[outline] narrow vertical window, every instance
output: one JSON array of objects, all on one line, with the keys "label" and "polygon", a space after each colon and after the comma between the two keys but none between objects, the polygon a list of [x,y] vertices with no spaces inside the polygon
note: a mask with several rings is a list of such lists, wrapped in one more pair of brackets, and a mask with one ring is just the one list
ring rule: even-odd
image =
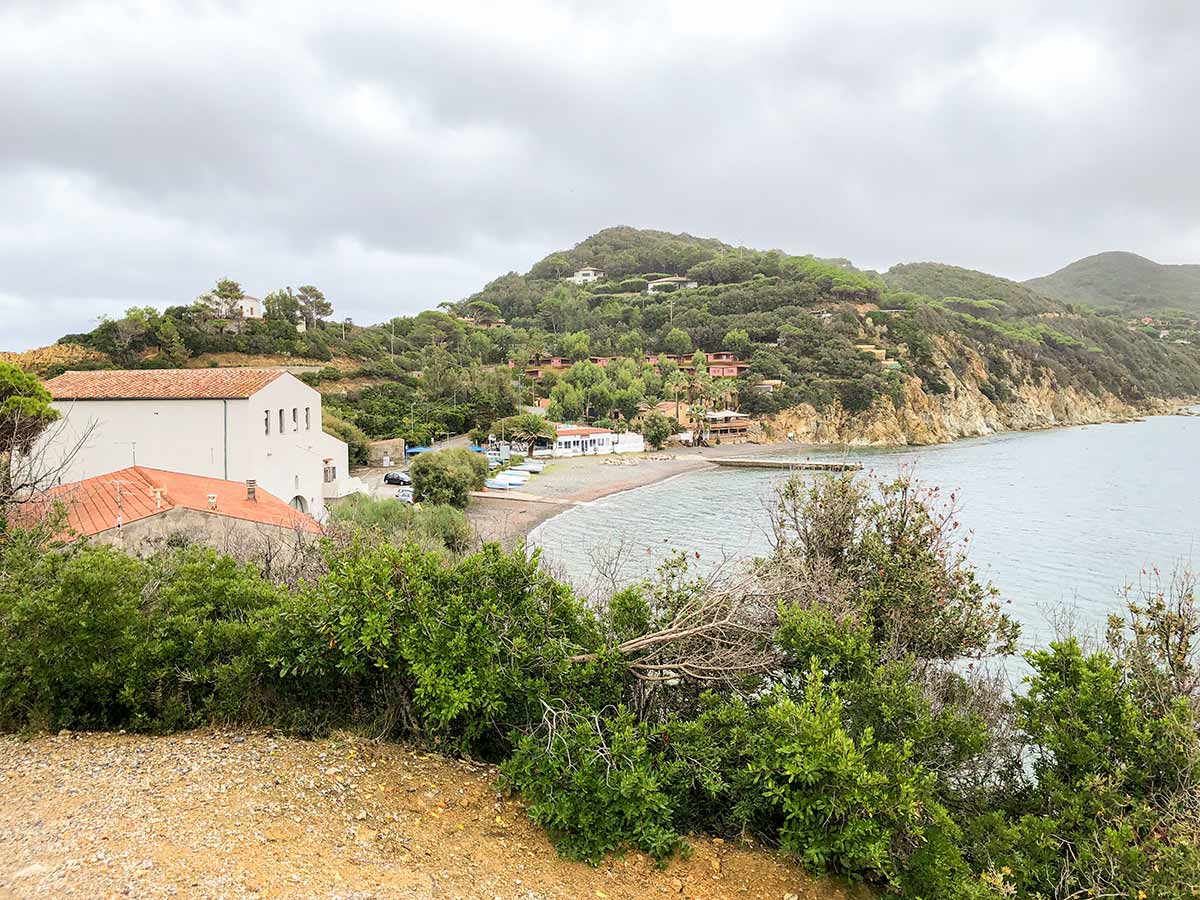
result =
[{"label": "narrow vertical window", "polygon": [[311,430],[311,412],[309,407],[305,407],[305,431]]},{"label": "narrow vertical window", "polygon": [[270,410],[266,410],[264,413],[264,422],[265,434],[269,436],[270,434],[270,429],[271,419]]},{"label": "narrow vertical window", "polygon": [[299,431],[298,414],[298,408],[292,408],[292,417],[293,431]]},{"label": "narrow vertical window", "polygon": [[279,432],[281,435],[284,431],[285,425],[285,410],[281,408],[278,413],[279,427]]}]

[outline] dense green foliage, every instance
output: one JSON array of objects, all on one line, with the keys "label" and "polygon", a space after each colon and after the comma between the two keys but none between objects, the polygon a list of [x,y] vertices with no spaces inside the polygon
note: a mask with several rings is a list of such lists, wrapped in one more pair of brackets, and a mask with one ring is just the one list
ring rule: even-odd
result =
[{"label": "dense green foliage", "polygon": [[24,471],[29,467],[14,459],[14,455],[26,453],[38,438],[58,417],[58,412],[52,407],[50,394],[35,377],[8,363],[0,362],[0,517],[10,497],[25,488],[37,486],[30,483],[33,473]]},{"label": "dense green foliage", "polygon": [[56,546],[42,530],[0,533],[0,726],[8,728],[125,728],[160,732],[211,722],[269,723],[303,733],[352,726],[502,763],[503,778],[569,856],[590,860],[633,846],[666,861],[692,831],[758,837],[814,871],[840,873],[906,898],[1066,898],[1100,896],[1179,900],[1200,884],[1200,615],[1190,581],[1130,604],[1126,618],[1113,617],[1105,644],[1085,652],[1069,638],[1027,655],[1032,675],[1015,699],[967,661],[1012,652],[1016,629],[962,555],[952,510],[907,481],[876,485],[832,477],[807,486],[796,480],[779,494],[774,551],[745,572],[715,584],[690,577],[683,555],[669,562],[657,578],[589,604],[539,569],[537,557],[490,547],[466,556],[418,547],[419,534],[449,533],[422,515],[458,519],[456,510],[413,512],[366,501],[337,513],[350,533],[323,542],[323,565],[288,586],[208,549],[176,546],[139,560],[107,547]]},{"label": "dense green foliage", "polygon": [[[1072,386],[1091,393],[1108,392],[1129,403],[1140,403],[1151,397],[1193,397],[1200,386],[1200,354],[1195,347],[1177,345],[1129,327],[1125,321],[1109,316],[1101,316],[1044,298],[1026,286],[980,272],[937,264],[923,263],[893,267],[884,277],[893,292],[885,297],[886,306],[903,310],[900,314],[876,313],[868,315],[879,323],[908,332],[916,371],[929,387],[938,374],[921,368],[922,346],[936,336],[953,336],[982,357],[989,378],[980,388],[995,401],[1005,402],[1021,381],[1048,379],[1059,387]],[[965,360],[950,358],[944,377],[962,376]]]},{"label": "dense green foliage", "polygon": [[1176,309],[1200,316],[1200,265],[1175,265],[1161,264],[1129,252],[1106,252],[1080,259],[1049,275],[1029,280],[1026,285],[1044,295],[1066,303],[1084,304],[1098,308],[1111,308],[1124,312],[1162,311]]},{"label": "dense green foliage", "polygon": [[354,494],[342,499],[331,508],[331,520],[335,526],[349,527],[372,533],[392,543],[414,543],[433,550],[444,548],[452,554],[462,554],[470,547],[473,535],[471,526],[465,514],[459,509],[450,505],[410,504],[398,502],[390,498],[372,498],[363,494]]},{"label": "dense green foliage", "polygon": [[[116,366],[176,366],[209,353],[265,354],[336,362],[304,378],[321,388],[331,412],[372,439],[402,437],[412,444],[427,444],[445,434],[487,429],[535,398],[554,399],[551,415],[562,420],[631,423],[642,406],[677,398],[675,361],[645,362],[648,354],[732,351],[742,363],[735,382],[713,397],[691,384],[688,396],[766,415],[806,403],[821,411],[839,406],[852,414],[906,404],[913,378],[929,395],[976,388],[996,405],[1020,401],[1022,391],[1049,389],[1112,395],[1130,404],[1200,394],[1200,345],[1178,345],[1174,339],[1194,334],[1194,323],[1164,340],[1153,326],[1138,330],[1119,318],[1050,299],[1026,285],[971,270],[931,263],[897,265],[883,275],[857,270],[849,262],[736,247],[709,238],[612,227],[534,264],[527,274],[507,273],[458,303],[369,326],[323,321],[331,306],[315,288],[271,293],[263,320],[236,316],[239,285],[226,280],[191,305],[164,310],[134,309],[86,334],[63,338],[106,353]],[[625,368],[603,380],[585,370],[544,369],[547,356],[582,365],[591,357],[624,357]],[[687,276],[698,286],[647,295],[648,281],[667,275]],[[576,267],[598,265],[608,276],[583,286],[566,281]],[[755,389],[764,378],[782,382],[769,391]],[[527,365],[542,372],[539,378],[522,377]]]},{"label": "dense green foliage", "polygon": [[680,423],[675,419],[654,410],[642,418],[639,428],[648,446],[652,449],[661,449],[669,438],[681,431]]},{"label": "dense green foliage", "polygon": [[325,407],[373,438],[402,438],[411,446],[426,445],[445,436],[488,425],[499,418],[513,415],[517,411],[519,398],[508,369],[485,369],[475,364],[462,368],[440,353],[432,352],[420,380],[394,373],[388,380],[340,392],[325,392],[323,403]]},{"label": "dense green foliage", "polygon": [[480,454],[461,447],[424,453],[415,458],[409,469],[413,482],[414,496],[417,502],[463,508],[467,505],[470,491],[482,489],[488,472],[487,460]]}]

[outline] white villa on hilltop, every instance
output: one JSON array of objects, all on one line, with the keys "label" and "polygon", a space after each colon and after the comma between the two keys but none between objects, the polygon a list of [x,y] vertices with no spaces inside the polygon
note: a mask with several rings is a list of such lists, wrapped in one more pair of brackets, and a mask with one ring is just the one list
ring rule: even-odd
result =
[{"label": "white villa on hilltop", "polygon": [[584,267],[574,272],[568,280],[578,285],[586,284],[603,279],[606,273],[602,270],[594,267]]},{"label": "white villa on hilltop", "polygon": [[361,481],[348,475],[348,445],[322,431],[321,394],[285,371],[273,369],[219,368],[215,369],[80,371],[67,372],[45,383],[62,418],[47,434],[40,449],[46,465],[58,467],[78,447],[59,475],[60,482],[80,481],[135,466],[238,482],[252,481],[301,512],[322,518],[328,501],[366,489]]}]

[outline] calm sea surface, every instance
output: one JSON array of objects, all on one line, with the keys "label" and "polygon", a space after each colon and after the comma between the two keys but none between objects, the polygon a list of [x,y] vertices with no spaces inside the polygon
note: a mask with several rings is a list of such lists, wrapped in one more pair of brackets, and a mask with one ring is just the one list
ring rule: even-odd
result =
[{"label": "calm sea surface", "polygon": [[[1142,580],[1157,567],[1165,576],[1180,561],[1200,566],[1200,418],[1173,416],[1139,422],[999,435],[928,448],[881,451],[781,450],[771,456],[855,460],[883,477],[910,470],[920,481],[955,492],[963,525],[971,533],[969,557],[1012,603],[1009,609],[1023,624],[1023,646],[1037,646],[1053,635],[1052,617],[1065,608],[1084,629],[1100,629],[1108,612],[1118,608],[1121,586]],[[773,488],[788,476],[780,470],[715,469],[692,473],[570,509],[534,530],[530,542],[542,548],[546,563],[584,590],[595,584],[595,560],[622,541],[626,549],[621,575],[630,581],[649,571],[676,547],[698,552],[701,567],[763,554],[768,548],[767,520]]]}]

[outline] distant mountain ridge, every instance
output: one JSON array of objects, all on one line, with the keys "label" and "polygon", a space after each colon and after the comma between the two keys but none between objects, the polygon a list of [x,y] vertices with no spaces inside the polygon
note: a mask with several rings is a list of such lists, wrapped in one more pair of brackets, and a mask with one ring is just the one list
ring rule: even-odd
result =
[{"label": "distant mountain ridge", "polygon": [[1025,281],[1025,286],[1039,293],[1064,303],[1086,304],[1095,307],[1114,307],[1123,312],[1148,312],[1174,309],[1200,314],[1200,264],[1162,264],[1130,252],[1110,251],[1080,259],[1051,274]]}]

